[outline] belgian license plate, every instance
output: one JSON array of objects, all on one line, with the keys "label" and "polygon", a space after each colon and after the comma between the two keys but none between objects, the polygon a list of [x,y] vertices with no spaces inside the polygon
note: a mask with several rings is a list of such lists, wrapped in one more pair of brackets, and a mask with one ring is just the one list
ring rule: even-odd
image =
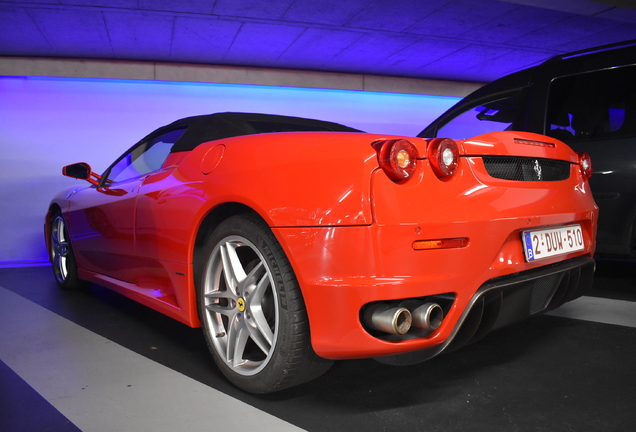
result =
[{"label": "belgian license plate", "polygon": [[549,229],[526,231],[522,232],[522,238],[526,260],[531,261],[582,250],[585,248],[582,230],[579,224]]}]

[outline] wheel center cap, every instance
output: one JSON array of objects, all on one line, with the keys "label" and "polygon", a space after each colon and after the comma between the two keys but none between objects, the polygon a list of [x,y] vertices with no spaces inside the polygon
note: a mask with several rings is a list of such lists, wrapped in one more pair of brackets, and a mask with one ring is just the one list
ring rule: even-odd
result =
[{"label": "wheel center cap", "polygon": [[246,306],[245,301],[242,297],[239,297],[237,301],[237,307],[240,312],[242,312],[244,311]]}]

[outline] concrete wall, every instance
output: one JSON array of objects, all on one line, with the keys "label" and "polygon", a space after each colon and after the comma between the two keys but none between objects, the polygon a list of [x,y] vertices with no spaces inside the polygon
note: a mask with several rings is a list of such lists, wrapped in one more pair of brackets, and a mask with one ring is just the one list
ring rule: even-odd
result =
[{"label": "concrete wall", "polygon": [[462,97],[478,88],[483,84],[475,83],[380,76],[357,74],[333,73],[294,70],[187,64],[96,60],[40,58],[0,57],[0,76],[32,76],[121,79],[238,84],[365,91]]}]

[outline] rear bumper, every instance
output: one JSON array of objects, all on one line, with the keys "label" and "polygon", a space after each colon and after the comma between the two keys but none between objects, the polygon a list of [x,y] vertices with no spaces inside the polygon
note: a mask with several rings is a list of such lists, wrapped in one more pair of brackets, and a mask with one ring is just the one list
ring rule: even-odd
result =
[{"label": "rear bumper", "polygon": [[593,274],[595,270],[595,262],[593,258],[583,256],[548,266],[490,280],[479,288],[471,300],[469,305],[459,319],[452,333],[445,342],[434,347],[409,353],[379,358],[380,362],[396,365],[407,365],[427,360],[443,352],[453,351],[482,338],[492,330],[520,321],[529,317],[558,307],[587,293],[592,287]]},{"label": "rear bumper", "polygon": [[[374,227],[350,227],[274,229],[292,264],[301,288],[309,317],[312,345],[316,353],[324,358],[337,359],[379,357],[430,349],[444,350],[458,335],[461,328],[473,329],[480,333],[516,321],[580,296],[591,284],[594,267],[593,242],[586,231],[587,246],[585,251],[555,257],[536,262],[525,262],[520,238],[523,227],[501,230],[499,239],[478,225],[472,230],[465,226],[460,229],[471,241],[469,247],[434,251],[415,251],[390,229]],[[366,306],[375,302],[396,302],[409,299],[441,303],[437,298],[445,298],[445,316],[439,329],[427,334],[407,334],[402,338],[380,336],[367,329],[362,317]],[[473,323],[471,312],[479,309],[483,303],[484,321]],[[578,220],[586,228],[586,220]]]}]

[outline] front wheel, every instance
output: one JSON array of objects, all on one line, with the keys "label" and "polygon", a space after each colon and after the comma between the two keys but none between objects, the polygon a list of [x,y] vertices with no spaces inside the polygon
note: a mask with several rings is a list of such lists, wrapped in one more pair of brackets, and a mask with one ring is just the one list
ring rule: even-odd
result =
[{"label": "front wheel", "polygon": [[292,269],[280,245],[266,223],[256,215],[244,214],[229,218],[219,225],[207,240],[202,255],[202,264],[197,272],[200,314],[206,339],[216,363],[227,378],[240,388],[253,393],[267,393],[280,390],[308,381],[321,375],[331,366],[332,362],[318,357],[311,348],[308,320],[301,292]]},{"label": "front wheel", "polygon": [[54,275],[59,286],[64,289],[79,289],[88,286],[88,282],[79,279],[77,272],[77,266],[65,221],[61,213],[58,211],[52,216],[49,227],[49,256],[52,266]]}]

